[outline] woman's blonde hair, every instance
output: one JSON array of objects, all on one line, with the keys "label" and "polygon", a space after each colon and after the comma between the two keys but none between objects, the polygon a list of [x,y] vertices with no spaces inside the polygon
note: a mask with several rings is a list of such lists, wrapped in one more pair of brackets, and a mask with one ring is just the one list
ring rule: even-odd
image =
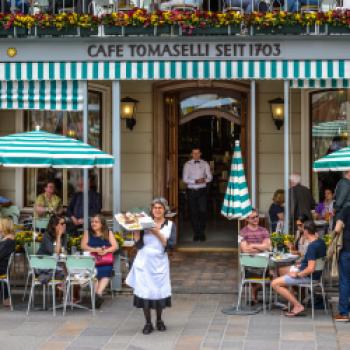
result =
[{"label": "woman's blonde hair", "polygon": [[0,230],[4,236],[9,236],[7,235],[15,234],[14,226],[13,221],[11,218],[7,218],[7,217],[5,218],[0,218]]},{"label": "woman's blonde hair", "polygon": [[273,202],[276,203],[282,204],[284,201],[284,190],[282,189],[277,189],[274,193],[273,198]]}]

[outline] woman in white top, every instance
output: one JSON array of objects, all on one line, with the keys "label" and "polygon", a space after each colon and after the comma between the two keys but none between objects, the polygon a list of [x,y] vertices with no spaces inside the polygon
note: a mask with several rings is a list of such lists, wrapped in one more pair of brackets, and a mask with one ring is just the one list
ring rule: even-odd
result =
[{"label": "woman in white top", "polygon": [[156,309],[157,321],[156,326],[159,331],[165,331],[166,328],[162,319],[162,312],[164,308],[171,306],[171,289],[169,267],[169,262],[167,252],[167,248],[173,248],[176,237],[176,231],[175,224],[164,217],[168,209],[168,202],[163,198],[157,198],[152,201],[151,206],[151,215],[157,227],[145,231],[135,235],[137,242],[138,252],[135,258],[131,269],[126,279],[126,283],[134,289],[134,306],[138,308],[143,308],[146,323],[143,329],[143,334],[150,334],[153,330],[153,326],[151,320],[151,309]]}]

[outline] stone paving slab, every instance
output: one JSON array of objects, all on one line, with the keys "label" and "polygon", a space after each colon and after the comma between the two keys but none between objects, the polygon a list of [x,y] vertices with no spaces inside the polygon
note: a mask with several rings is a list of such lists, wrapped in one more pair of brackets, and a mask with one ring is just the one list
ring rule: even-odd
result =
[{"label": "stone paving slab", "polygon": [[334,324],[330,315],[325,315],[322,310],[316,310],[315,320],[310,319],[312,313],[308,312],[306,317],[291,319],[285,318],[278,309],[251,316],[226,316],[220,311],[234,300],[234,296],[229,294],[178,294],[173,296],[173,307],[165,311],[164,318],[168,330],[163,333],[156,331],[148,336],[144,336],[141,331],[144,323],[142,311],[132,307],[132,296],[121,295],[111,299],[107,298],[106,302],[94,318],[89,311],[69,310],[64,318],[59,311],[55,318],[51,312],[33,311],[28,318],[20,307],[12,313],[5,309],[0,308],[0,349],[19,350],[80,350],[84,349],[89,350],[99,349],[108,350],[210,350],[214,349],[265,350],[309,350],[350,350],[350,324]]}]

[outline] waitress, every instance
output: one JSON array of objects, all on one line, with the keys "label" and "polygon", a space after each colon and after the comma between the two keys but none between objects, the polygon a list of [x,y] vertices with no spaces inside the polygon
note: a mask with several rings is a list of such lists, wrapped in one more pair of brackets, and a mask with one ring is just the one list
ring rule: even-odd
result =
[{"label": "waitress", "polygon": [[131,269],[127,277],[126,282],[134,291],[134,306],[138,308],[143,308],[146,323],[143,329],[143,334],[149,334],[154,330],[151,319],[151,309],[155,309],[157,318],[156,327],[159,331],[165,331],[166,327],[162,319],[162,312],[164,308],[171,306],[171,289],[168,256],[166,252],[167,248],[173,248],[176,235],[176,228],[174,223],[166,219],[165,215],[168,210],[168,202],[163,198],[157,198],[152,201],[151,206],[151,215],[155,223],[155,227],[144,231],[135,235],[137,241],[136,245],[139,249]]}]

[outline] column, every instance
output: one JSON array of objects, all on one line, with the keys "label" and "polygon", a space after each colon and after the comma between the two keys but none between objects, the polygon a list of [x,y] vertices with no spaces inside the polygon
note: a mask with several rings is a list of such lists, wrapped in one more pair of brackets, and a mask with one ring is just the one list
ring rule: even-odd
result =
[{"label": "column", "polygon": [[[84,143],[88,143],[88,92],[87,81],[82,82],[83,100],[83,141]],[[83,226],[85,231],[86,230],[88,229],[89,218],[88,205],[88,190],[89,186],[88,179],[88,169],[83,169],[83,207],[84,221]]]},{"label": "column", "polygon": [[[115,159],[113,170],[112,180],[113,190],[113,214],[120,212],[121,208],[121,169],[120,165],[121,161],[121,136],[120,113],[120,81],[113,81],[112,84],[112,152]],[[114,219],[113,224],[113,229],[116,230],[118,229],[116,221]]]},{"label": "column", "polygon": [[[120,81],[113,81],[112,84],[112,152],[115,160],[114,162],[112,178],[113,197],[113,202],[112,206],[113,210],[113,215],[121,211],[121,140],[120,106]],[[114,262],[114,276],[112,279],[112,290],[121,290],[122,283],[122,279],[120,261],[120,254],[116,254]],[[119,228],[119,226],[113,217],[113,231],[117,231]]]},{"label": "column", "polygon": [[251,123],[250,124],[251,146],[251,193],[252,205],[254,208],[257,206],[256,193],[257,193],[256,186],[256,133],[256,81],[252,80],[250,84],[251,85],[250,96]]},{"label": "column", "polygon": [[290,210],[289,191],[289,171],[290,173],[289,165],[290,167],[289,160],[289,151],[290,153],[289,144],[289,109],[290,111],[289,104],[289,81],[285,79],[284,84],[284,180],[285,200],[284,223],[284,232],[289,233]]}]

